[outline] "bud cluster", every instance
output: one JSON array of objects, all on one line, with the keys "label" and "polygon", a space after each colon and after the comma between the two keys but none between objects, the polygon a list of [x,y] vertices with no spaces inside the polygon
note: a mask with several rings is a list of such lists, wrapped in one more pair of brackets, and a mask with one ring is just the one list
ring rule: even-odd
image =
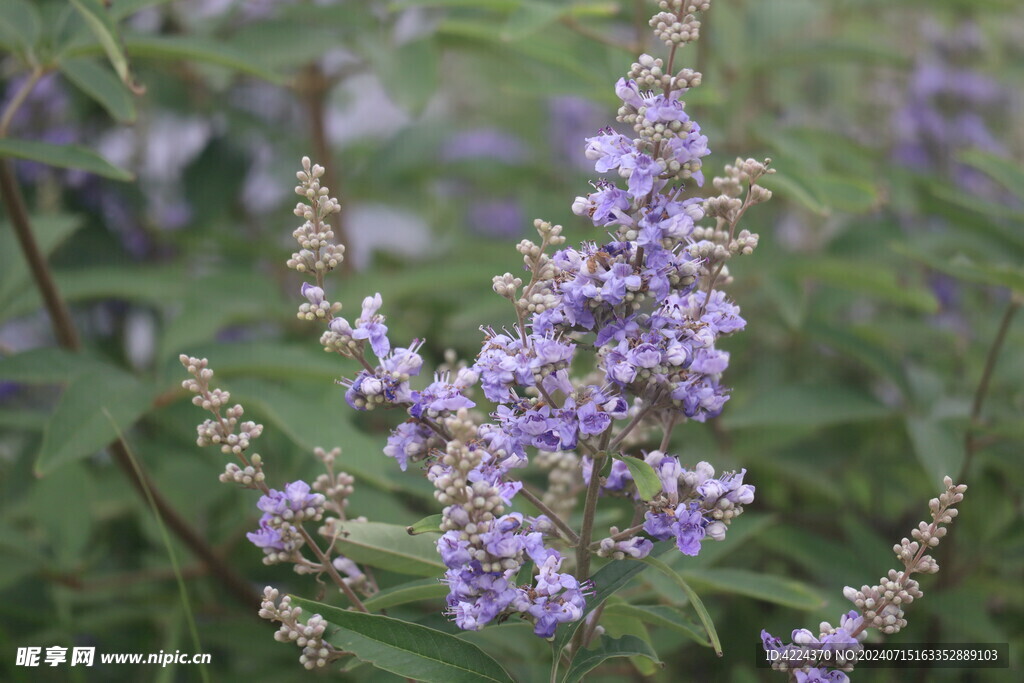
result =
[{"label": "bud cluster", "polygon": [[303,623],[298,621],[303,611],[301,607],[291,605],[291,599],[288,595],[281,597],[278,590],[268,586],[264,590],[264,595],[259,612],[260,618],[273,622],[278,622],[282,625],[274,635],[275,640],[286,643],[292,642],[303,651],[298,660],[308,670],[325,667],[328,663],[349,655],[338,650],[323,639],[328,623],[318,614],[313,614]]}]

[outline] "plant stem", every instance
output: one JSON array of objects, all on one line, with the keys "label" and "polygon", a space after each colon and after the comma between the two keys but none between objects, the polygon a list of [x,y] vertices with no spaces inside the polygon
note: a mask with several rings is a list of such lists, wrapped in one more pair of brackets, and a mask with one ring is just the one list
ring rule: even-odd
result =
[{"label": "plant stem", "polygon": [[[326,120],[327,96],[333,84],[324,74],[318,63],[314,62],[307,66],[302,81],[309,121],[311,141],[314,153],[324,167],[324,184],[331,189],[333,196],[342,197],[342,188],[337,175],[326,128]],[[335,241],[342,244],[348,244],[343,207],[342,211],[334,215],[332,227],[335,233]],[[350,259],[344,259],[339,267],[343,274],[351,272],[352,265]]]},{"label": "plant stem", "polygon": [[357,610],[364,613],[370,612],[351,588],[338,573],[332,563],[306,529],[300,525],[297,527],[305,541],[317,557],[328,574],[341,591]]},{"label": "plant stem", "polygon": [[579,544],[579,537],[569,525],[537,496],[528,489],[525,484],[519,493],[543,514],[548,517],[565,536],[568,541],[574,545]]},{"label": "plant stem", "polygon": [[[631,537],[643,530],[644,524],[641,523],[619,532],[610,536],[613,541],[623,540]],[[600,547],[600,542],[590,543],[590,548],[593,549]]]},{"label": "plant stem", "polygon": [[[62,348],[78,352],[81,348],[81,342],[73,320],[35,238],[22,194],[9,163],[5,160],[0,162],[0,192],[20,246],[37,288],[42,296],[58,343]],[[165,499],[139,462],[133,465],[132,459],[121,439],[116,439],[108,448],[115,462],[139,494],[145,498],[148,489],[155,507],[167,526],[209,569],[235,599],[247,605],[255,604],[260,597],[241,576],[235,572]],[[20,102],[11,102],[0,121],[0,132],[6,133],[6,127],[20,103],[29,95],[31,88],[24,87],[19,92]],[[31,85],[38,81],[37,76]]]},{"label": "plant stem", "polygon": [[10,102],[0,118],[0,138],[6,137],[7,130],[16,112],[22,105],[36,85],[45,73],[45,70],[40,67],[36,67],[32,72],[27,80],[18,91]]},{"label": "plant stem", "polygon": [[1009,330],[1012,321],[1017,311],[1021,306],[1021,302],[1011,295],[1011,300],[1006,309],[1000,322],[996,335],[988,352],[982,375],[976,390],[972,404],[969,423],[966,430],[964,441],[965,457],[956,481],[961,482],[966,475],[978,445],[973,431],[979,421],[997,361]]},{"label": "plant stem", "polygon": [[600,473],[607,459],[607,453],[599,453],[594,458],[583,511],[583,519],[576,552],[576,570],[577,576],[581,581],[588,578],[591,553],[589,548],[593,531],[595,513],[600,490]]},{"label": "plant stem", "polygon": [[608,445],[608,450],[615,450],[635,427],[644,419],[651,408],[653,401],[640,409],[632,419],[615,437]]},{"label": "plant stem", "polygon": [[34,280],[39,290],[48,313],[54,333],[61,347],[78,352],[81,346],[77,332],[65,302],[62,297],[33,234],[24,201],[15,179],[10,163],[3,159],[0,163],[0,191],[21,250],[24,255]]}]

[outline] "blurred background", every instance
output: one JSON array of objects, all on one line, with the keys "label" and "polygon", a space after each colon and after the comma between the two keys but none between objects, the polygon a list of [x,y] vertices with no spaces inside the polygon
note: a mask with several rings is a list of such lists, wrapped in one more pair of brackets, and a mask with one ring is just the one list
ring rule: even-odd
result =
[{"label": "blurred background", "polygon": [[[195,447],[194,426],[203,417],[180,389],[179,352],[208,357],[226,389],[267,427],[259,448],[276,483],[316,474],[313,446],[343,447],[342,467],[357,478],[350,510],[376,521],[408,524],[437,510],[427,483],[380,453],[396,415],[352,414],[334,380],[354,369],[319,350],[319,329],[295,320],[298,280],[283,265],[293,247],[295,171],[303,154],[328,167],[327,183],[343,204],[338,237],[348,246],[344,271],[329,279],[329,291],[351,313],[367,293],[382,292],[393,341],[426,337],[430,363],[475,356],[482,326],[511,324],[511,306],[491,291],[490,277],[519,267],[514,242],[531,235],[534,217],[565,224],[570,242],[601,237],[568,209],[595,175],[583,156],[583,139],[615,119],[614,84],[641,51],[662,54],[645,23],[657,6],[646,1],[475,0],[178,0],[6,0],[0,4],[0,112],[0,152],[11,169],[0,236],[0,679],[199,681],[196,667],[22,668],[13,666],[17,646],[95,646],[98,652],[194,651],[170,550],[178,560],[211,680],[299,680],[296,648],[277,644],[245,594],[266,584],[316,597],[317,584],[282,567],[266,567],[243,533],[256,526],[254,496],[217,482],[223,456]],[[685,98],[710,142],[709,177],[737,156],[772,157],[774,200],[748,214],[745,227],[762,235],[756,256],[736,263],[731,293],[749,321],[746,331],[729,340],[731,398],[720,420],[679,426],[671,448],[687,462],[746,469],[759,494],[724,542],[673,563],[703,596],[723,639],[724,659],[685,633],[620,609],[608,630],[648,638],[668,666],[616,659],[592,679],[728,681],[784,680],[754,666],[761,627],[781,636],[846,612],[842,587],[874,583],[895,563],[890,547],[918,524],[946,473],[970,486],[961,514],[937,555],[942,571],[921,581],[926,598],[908,608],[909,626],[894,642],[1009,642],[1016,658],[1024,644],[1024,323],[1017,313],[1024,296],[1024,10],[1018,0],[714,0],[696,42],[676,62],[704,72],[703,84]],[[17,196],[77,329],[81,350],[56,335],[13,228]],[[549,649],[519,623],[466,636],[500,659],[520,681],[541,680]],[[161,499],[223,559],[216,571],[172,530],[169,546],[135,482],[134,457]],[[1011,681],[1015,671],[874,671],[856,674],[863,681]],[[675,585],[649,572],[625,594],[666,605],[684,605]],[[398,608],[390,613],[448,630],[435,601]],[[346,674],[354,680],[389,680],[365,666]],[[409,579],[384,572],[377,578],[384,588]],[[109,447],[121,431],[131,452]]]}]

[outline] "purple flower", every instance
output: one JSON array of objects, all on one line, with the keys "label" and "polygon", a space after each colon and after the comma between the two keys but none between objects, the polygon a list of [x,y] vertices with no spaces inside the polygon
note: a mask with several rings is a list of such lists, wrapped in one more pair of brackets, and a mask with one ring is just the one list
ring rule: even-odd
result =
[{"label": "purple flower", "polygon": [[397,460],[402,471],[406,471],[409,459],[418,460],[426,455],[428,441],[433,434],[430,429],[421,423],[411,420],[398,425],[392,432],[383,450],[384,454]]},{"label": "purple flower", "polygon": [[631,172],[627,182],[629,196],[635,199],[640,199],[653,191],[655,178],[662,172],[662,168],[648,154],[638,154],[633,158],[623,158],[621,164],[622,168],[627,169]]},{"label": "purple flower", "polygon": [[261,518],[257,531],[253,532],[247,532],[246,537],[252,544],[261,549],[282,551],[285,550],[285,545],[278,530],[270,526],[269,522],[273,516],[266,512]]},{"label": "purple flower", "polygon": [[595,403],[591,402],[586,404],[577,410],[577,415],[580,433],[587,435],[594,435],[603,433],[611,425],[612,419],[607,413],[600,411]]},{"label": "purple flower", "polygon": [[361,316],[356,322],[357,326],[351,335],[356,340],[369,340],[373,352],[379,358],[384,358],[390,352],[390,342],[387,336],[388,328],[382,323],[383,317],[376,315],[382,304],[382,296],[378,293],[373,297],[367,297],[363,299]]},{"label": "purple flower", "polygon": [[268,514],[280,517],[287,520],[295,518],[314,517],[321,511],[325,501],[324,495],[317,493],[311,493],[311,489],[308,483],[300,480],[286,484],[284,492],[272,489],[260,498],[257,504],[258,509]]}]

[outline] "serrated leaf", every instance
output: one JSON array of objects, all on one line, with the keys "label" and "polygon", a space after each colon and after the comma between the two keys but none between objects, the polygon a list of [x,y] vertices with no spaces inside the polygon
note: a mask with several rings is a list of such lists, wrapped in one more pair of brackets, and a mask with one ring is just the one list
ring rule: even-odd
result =
[{"label": "serrated leaf", "polygon": [[652,499],[662,491],[662,486],[661,481],[653,468],[645,461],[638,458],[625,456],[617,458],[626,465],[643,500],[648,501]]},{"label": "serrated leaf", "polygon": [[583,679],[584,675],[610,658],[638,656],[646,657],[656,664],[662,663],[650,645],[639,638],[630,635],[626,635],[619,638],[610,638],[603,635],[596,648],[585,650],[577,655],[565,677],[562,683],[575,683]]},{"label": "serrated leaf", "polygon": [[406,530],[409,535],[418,535],[426,533],[441,533],[440,524],[443,518],[442,514],[435,514],[422,519],[410,526],[406,527]]},{"label": "serrated leaf", "polygon": [[310,613],[317,613],[339,629],[325,638],[333,645],[376,667],[400,676],[431,683],[472,683],[483,681],[510,683],[514,682],[500,665],[475,645],[440,631],[390,617],[350,611],[292,596],[292,601]]},{"label": "serrated leaf", "polygon": [[5,138],[0,140],[0,157],[7,157],[30,160],[56,167],[82,170],[118,181],[132,181],[134,177],[131,173],[112,164],[91,150],[77,145],[56,145],[42,142]]},{"label": "serrated leaf", "polygon": [[697,625],[689,621],[678,608],[666,605],[632,605],[625,602],[607,605],[603,613],[607,617],[633,617],[657,627],[667,628],[684,634],[702,646],[710,647],[711,643],[705,634],[698,631]]},{"label": "serrated leaf", "polygon": [[117,121],[130,123],[135,120],[136,113],[131,91],[110,72],[89,59],[79,58],[62,58],[58,63],[61,72],[75,85],[104,108]]},{"label": "serrated leaf", "polygon": [[45,430],[35,470],[41,476],[53,471],[62,465],[91,455],[104,447],[116,438],[118,429],[122,432],[127,431],[149,408],[158,392],[155,387],[141,383],[135,378],[111,366],[106,371],[88,371],[75,376],[65,389]]},{"label": "serrated leaf", "polygon": [[97,0],[70,0],[82,16],[92,32],[100,43],[110,62],[118,76],[125,85],[132,87],[133,83],[125,54],[121,45],[120,37],[115,23],[105,7]]},{"label": "serrated leaf", "polygon": [[389,570],[397,573],[431,577],[440,575],[446,569],[436,550],[436,538],[424,536],[410,536],[404,526],[372,522],[345,522],[337,525],[341,532],[334,545],[338,552],[358,563]]},{"label": "serrated leaf", "polygon": [[746,570],[736,569],[716,568],[712,569],[686,570],[680,573],[690,583],[705,590],[744,595],[760,600],[798,609],[809,610],[821,608],[826,601],[816,592],[805,584],[795,580]]},{"label": "serrated leaf", "polygon": [[435,578],[426,578],[399,585],[382,591],[363,601],[365,606],[372,611],[377,611],[400,605],[427,600],[438,600],[448,595],[449,591],[448,587]]}]

